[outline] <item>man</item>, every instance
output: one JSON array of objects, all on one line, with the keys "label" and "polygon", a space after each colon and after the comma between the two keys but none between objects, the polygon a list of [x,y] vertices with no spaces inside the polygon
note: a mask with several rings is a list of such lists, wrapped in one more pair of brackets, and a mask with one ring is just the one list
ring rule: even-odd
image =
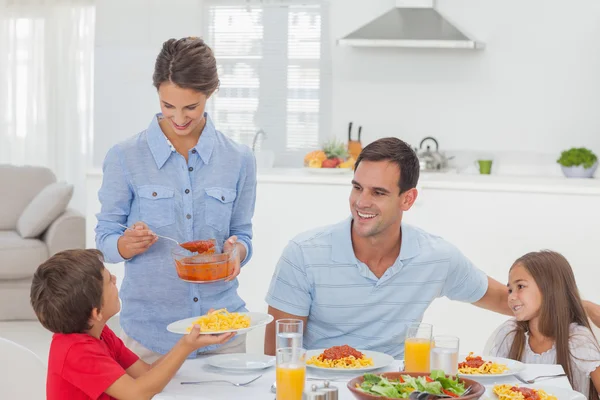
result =
[{"label": "man", "polygon": [[[323,348],[344,344],[363,349],[380,351],[398,358],[403,357],[405,332],[409,323],[421,321],[426,309],[436,298],[445,296],[451,299],[471,303],[486,309],[508,315],[513,315],[507,304],[508,293],[506,286],[491,278],[472,264],[457,248],[443,239],[401,222],[403,213],[411,208],[418,195],[416,187],[419,176],[419,160],[409,145],[397,138],[382,138],[365,147],[356,161],[352,192],[349,198],[352,217],[338,224],[300,234],[287,245],[279,261],[266,298],[270,313],[275,319],[296,318],[305,321],[304,347],[308,349]],[[265,341],[265,354],[275,355],[275,322],[267,326]]]}]

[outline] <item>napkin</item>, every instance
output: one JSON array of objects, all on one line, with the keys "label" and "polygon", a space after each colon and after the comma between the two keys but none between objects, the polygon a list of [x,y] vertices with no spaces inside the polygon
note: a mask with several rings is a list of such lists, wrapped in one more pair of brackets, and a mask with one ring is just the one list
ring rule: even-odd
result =
[{"label": "napkin", "polygon": [[521,378],[526,380],[533,379],[539,376],[546,375],[556,375],[564,373],[564,370],[562,366],[558,364],[526,364],[526,369],[522,372],[518,374]]}]

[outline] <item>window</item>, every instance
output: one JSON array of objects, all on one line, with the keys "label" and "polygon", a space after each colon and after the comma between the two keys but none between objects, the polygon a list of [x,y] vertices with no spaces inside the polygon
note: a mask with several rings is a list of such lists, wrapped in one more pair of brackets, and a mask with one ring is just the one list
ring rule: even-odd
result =
[{"label": "window", "polygon": [[204,37],[215,53],[221,82],[220,89],[209,103],[207,109],[219,130],[239,142],[252,146],[256,132],[261,128],[266,134],[265,147],[279,154],[317,147],[329,126],[330,88],[330,64],[326,5],[321,2],[279,1],[242,1],[233,2],[219,1],[209,3],[205,13],[207,20]]}]

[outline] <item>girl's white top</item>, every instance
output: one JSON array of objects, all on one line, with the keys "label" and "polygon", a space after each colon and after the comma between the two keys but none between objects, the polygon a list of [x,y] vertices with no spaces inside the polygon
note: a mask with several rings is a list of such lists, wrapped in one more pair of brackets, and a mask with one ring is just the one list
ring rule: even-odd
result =
[{"label": "girl's white top", "polygon": [[[570,326],[570,332],[569,347],[571,355],[571,365],[573,377],[573,389],[583,394],[587,397],[589,393],[590,377],[590,373],[600,366],[600,347],[597,340],[589,329],[573,322]],[[510,319],[501,326],[494,338],[493,345],[490,351],[491,356],[507,358],[515,335],[514,330],[516,326],[516,319]],[[556,348],[554,343],[552,348],[540,354],[535,353],[531,348],[529,344],[529,334],[526,332],[525,348],[520,362],[531,364],[556,364]]]}]

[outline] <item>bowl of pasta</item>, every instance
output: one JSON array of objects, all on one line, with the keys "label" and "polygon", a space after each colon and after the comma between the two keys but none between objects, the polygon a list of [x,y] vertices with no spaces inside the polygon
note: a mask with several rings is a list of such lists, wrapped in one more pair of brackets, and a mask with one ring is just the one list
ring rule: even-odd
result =
[{"label": "bowl of pasta", "polygon": [[[525,386],[506,384],[499,384],[493,386],[492,392],[494,393],[498,400],[558,400],[559,398],[562,400],[571,400],[574,396],[577,398],[578,392],[570,391],[565,389],[539,386],[540,385],[531,385]],[[586,398],[582,394],[581,398]]]},{"label": "bowl of pasta", "polygon": [[464,355],[459,358],[458,370],[459,375],[466,376],[474,378],[479,377],[497,377],[514,375],[521,372],[525,369],[525,365],[518,361],[504,358],[487,356],[483,357],[470,352],[467,356]]},{"label": "bowl of pasta", "polygon": [[364,350],[358,350],[348,345],[341,345],[323,349],[309,350],[306,355],[307,359],[306,364],[308,368],[318,369],[326,371],[367,371],[381,368],[390,365],[394,360],[392,356],[380,352]]},{"label": "bowl of pasta", "polygon": [[410,393],[418,391],[455,399],[468,400],[478,400],[485,392],[485,386],[471,379],[448,376],[442,371],[437,370],[430,373],[390,372],[379,374],[365,374],[349,381],[347,386],[357,400],[384,400],[409,398]]},{"label": "bowl of pasta", "polygon": [[254,312],[230,312],[225,309],[219,309],[198,317],[192,317],[173,322],[167,326],[167,330],[172,333],[183,334],[189,333],[194,325],[200,325],[200,334],[210,334],[234,332],[238,333],[243,333],[268,324],[273,321],[273,316],[264,313]]}]

